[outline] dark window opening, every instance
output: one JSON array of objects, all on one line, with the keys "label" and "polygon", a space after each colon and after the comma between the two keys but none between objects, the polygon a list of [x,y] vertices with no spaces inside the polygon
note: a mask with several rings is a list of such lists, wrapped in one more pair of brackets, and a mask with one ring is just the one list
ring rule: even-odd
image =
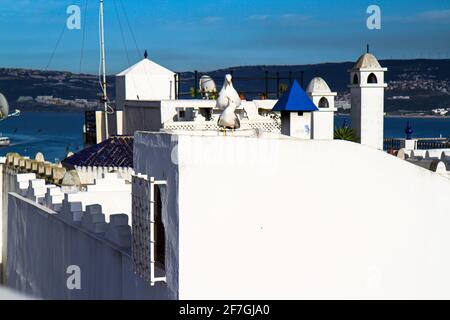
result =
[{"label": "dark window opening", "polygon": [[359,80],[357,74],[354,74],[353,79],[353,84],[359,84]]},{"label": "dark window opening", "polygon": [[179,113],[179,117],[181,118],[185,118],[186,116],[186,111],[184,110],[180,110]]},{"label": "dark window opening", "polygon": [[156,244],[155,247],[155,262],[164,268],[165,266],[165,230],[164,225],[162,219],[162,207],[161,192],[158,185],[155,185],[155,235],[154,239]]},{"label": "dark window opening", "polygon": [[368,81],[366,81],[370,84],[374,84],[378,83],[376,75],[373,73],[371,73],[368,77]]},{"label": "dark window opening", "polygon": [[329,108],[329,103],[327,99],[328,98],[322,97],[319,101],[319,108]]}]

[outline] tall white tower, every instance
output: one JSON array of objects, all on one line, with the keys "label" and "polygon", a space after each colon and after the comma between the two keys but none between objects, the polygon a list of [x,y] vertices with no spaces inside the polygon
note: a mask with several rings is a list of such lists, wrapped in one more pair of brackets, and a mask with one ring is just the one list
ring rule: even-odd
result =
[{"label": "tall white tower", "polygon": [[367,53],[360,57],[352,69],[349,70],[350,75],[351,103],[351,108],[352,126],[356,133],[358,141],[362,144],[383,150],[384,126],[384,91],[387,86],[384,82],[384,73],[388,69],[381,66],[374,55]]}]

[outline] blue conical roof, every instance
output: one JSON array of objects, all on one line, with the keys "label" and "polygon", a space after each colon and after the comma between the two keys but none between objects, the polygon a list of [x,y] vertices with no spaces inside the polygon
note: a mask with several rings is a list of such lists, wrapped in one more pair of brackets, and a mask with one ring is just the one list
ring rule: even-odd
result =
[{"label": "blue conical roof", "polygon": [[315,111],[319,110],[315,105],[296,80],[295,79],[289,88],[277,102],[272,110],[275,111],[281,111],[304,112],[308,112]]}]

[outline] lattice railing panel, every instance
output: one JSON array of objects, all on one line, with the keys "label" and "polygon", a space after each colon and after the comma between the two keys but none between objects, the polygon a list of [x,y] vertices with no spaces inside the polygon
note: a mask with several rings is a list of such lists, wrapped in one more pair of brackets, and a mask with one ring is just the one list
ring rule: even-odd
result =
[{"label": "lattice railing panel", "polygon": [[[216,121],[195,122],[193,121],[187,121],[181,122],[164,123],[164,129],[168,130],[181,131],[221,131]],[[262,119],[260,120],[241,120],[241,129],[244,130],[253,129],[257,129],[262,130],[266,132],[277,133],[281,133],[281,125],[279,121],[274,119]]]}]

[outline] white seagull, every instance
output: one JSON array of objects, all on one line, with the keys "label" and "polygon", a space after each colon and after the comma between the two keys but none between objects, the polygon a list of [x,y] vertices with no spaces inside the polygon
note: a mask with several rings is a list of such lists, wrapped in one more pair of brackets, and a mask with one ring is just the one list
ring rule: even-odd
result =
[{"label": "white seagull", "polygon": [[224,84],[220,92],[216,102],[216,108],[219,109],[223,110],[227,108],[231,100],[235,104],[237,109],[241,104],[241,101],[239,95],[235,89],[234,88],[232,82],[232,77],[229,73],[225,77]]},{"label": "white seagull", "polygon": [[224,130],[228,129],[232,129],[233,131],[240,128],[240,121],[238,117],[235,112],[237,107],[235,103],[235,102],[228,98],[227,99],[228,101],[226,109],[223,111],[218,120],[218,126]]}]

